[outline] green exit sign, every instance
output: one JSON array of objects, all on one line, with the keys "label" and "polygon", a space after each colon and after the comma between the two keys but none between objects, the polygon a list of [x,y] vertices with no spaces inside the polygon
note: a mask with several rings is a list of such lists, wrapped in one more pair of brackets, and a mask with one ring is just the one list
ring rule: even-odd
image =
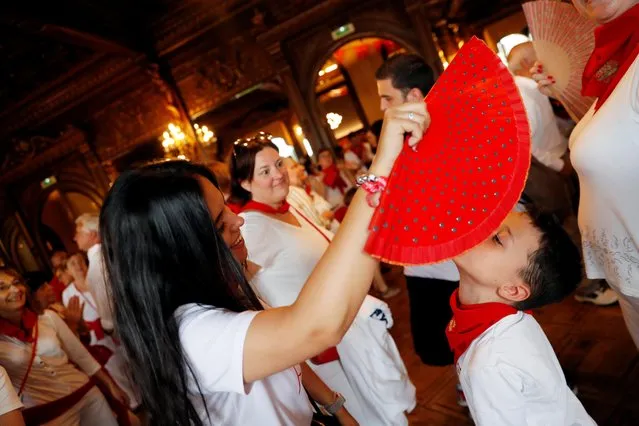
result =
[{"label": "green exit sign", "polygon": [[353,24],[351,23],[347,23],[335,29],[331,32],[331,35],[333,40],[338,40],[342,38],[355,32],[355,28]]}]

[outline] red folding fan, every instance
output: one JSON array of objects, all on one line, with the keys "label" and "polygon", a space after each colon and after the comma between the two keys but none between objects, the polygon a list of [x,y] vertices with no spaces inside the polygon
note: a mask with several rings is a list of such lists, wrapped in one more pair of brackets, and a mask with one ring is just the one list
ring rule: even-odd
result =
[{"label": "red folding fan", "polygon": [[465,44],[425,98],[432,121],[415,153],[406,145],[395,164],[379,206],[371,222],[371,232],[365,248],[368,253],[388,263],[409,265],[440,262],[460,254],[488,238],[501,223],[516,204],[523,190],[530,163],[530,132],[523,104],[511,75],[498,56],[476,37]]},{"label": "red folding fan", "polygon": [[581,96],[583,70],[595,46],[594,30],[596,26],[594,22],[581,15],[572,4],[562,2],[554,0],[539,0],[523,4],[523,8],[533,39],[533,44],[539,61],[544,64],[547,73],[555,78],[554,92],[571,116],[577,121],[583,117],[595,101],[595,98]]}]

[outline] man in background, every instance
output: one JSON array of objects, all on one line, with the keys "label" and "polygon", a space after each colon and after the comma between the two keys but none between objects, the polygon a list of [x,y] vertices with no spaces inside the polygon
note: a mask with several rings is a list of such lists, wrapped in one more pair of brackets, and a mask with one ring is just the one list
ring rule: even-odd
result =
[{"label": "man in background", "polygon": [[[409,296],[411,328],[415,350],[425,364],[438,366],[453,365],[453,357],[445,333],[446,327],[452,317],[452,311],[449,304],[452,293],[459,285],[459,273],[452,260],[434,265],[406,267],[404,271]],[[433,71],[420,56],[413,54],[398,54],[390,58],[377,70],[376,75],[381,111],[408,102],[422,101],[435,82]]]}]

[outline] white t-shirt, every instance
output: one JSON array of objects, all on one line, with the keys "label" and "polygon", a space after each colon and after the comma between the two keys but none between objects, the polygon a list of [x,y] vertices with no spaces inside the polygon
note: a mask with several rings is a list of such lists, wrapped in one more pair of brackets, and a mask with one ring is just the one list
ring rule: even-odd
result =
[{"label": "white t-shirt", "polygon": [[519,312],[512,315],[506,316],[474,340],[457,362],[459,378],[475,424],[479,426],[573,426],[596,425],[577,398],[568,387],[560,365],[551,345],[537,321],[530,315]]},{"label": "white t-shirt", "polygon": [[639,297],[639,92],[639,57],[637,57],[611,95],[595,114],[593,107],[576,126],[570,138],[572,163],[579,176],[581,194],[578,216],[583,245],[584,261],[588,277],[595,279],[604,278],[616,290],[628,296]]},{"label": "white t-shirt", "polygon": [[23,406],[18,397],[9,377],[8,376],[5,369],[0,366],[0,416],[15,410],[23,408]]},{"label": "white t-shirt", "polygon": [[101,251],[101,244],[96,244],[89,249],[87,253],[89,264],[86,280],[92,294],[96,303],[96,307],[100,317],[104,330],[113,330],[114,326],[110,302],[108,294],[108,285],[105,274],[106,272]]},{"label": "white t-shirt", "polygon": [[[249,327],[257,312],[251,311],[237,313],[219,309],[201,307],[195,304],[187,304],[176,309],[175,315],[179,323],[180,342],[200,385],[202,395],[192,379],[189,384],[192,402],[204,424],[250,426],[265,425],[305,426],[310,425],[312,417],[312,408],[301,382],[301,371],[299,367],[291,368],[249,384],[244,383],[243,370],[244,344]],[[210,421],[206,413],[207,408],[210,416]],[[204,396],[205,406],[200,395]]]},{"label": "white t-shirt", "polygon": [[367,415],[366,423],[358,418],[361,425],[376,426],[398,426],[409,425],[405,412],[410,412],[416,407],[416,390],[408,375],[407,370],[397,347],[389,331],[393,324],[392,314],[387,304],[379,299],[367,295],[352,324],[337,348],[343,366],[349,381],[356,392],[368,396],[361,399],[362,409]]},{"label": "white t-shirt", "polygon": [[[36,354],[29,376],[24,388],[23,397],[24,406],[28,408],[56,400],[68,395],[88,382],[88,378],[100,370],[100,366],[59,316],[48,310],[38,317],[38,336]],[[12,380],[14,388],[18,389],[28,368],[32,352],[32,346],[17,339],[5,336],[0,336],[0,363],[7,371]]]},{"label": "white t-shirt", "polygon": [[249,259],[262,267],[259,273],[253,278],[251,283],[260,298],[272,307],[288,306],[294,303],[308,278],[328,246],[327,238],[332,240],[333,234],[329,231],[313,226],[293,209],[290,210],[302,227],[299,227],[277,220],[259,212],[252,211],[244,212],[240,214],[245,220],[244,226],[240,228],[249,253]]},{"label": "white t-shirt", "polygon": [[520,76],[515,76],[514,79],[524,103],[530,127],[531,135],[531,147],[532,155],[540,162],[546,166],[556,171],[561,171],[564,165],[564,161],[561,157],[567,152],[568,144],[567,139],[561,134],[549,99],[538,90],[537,83],[532,79]]}]

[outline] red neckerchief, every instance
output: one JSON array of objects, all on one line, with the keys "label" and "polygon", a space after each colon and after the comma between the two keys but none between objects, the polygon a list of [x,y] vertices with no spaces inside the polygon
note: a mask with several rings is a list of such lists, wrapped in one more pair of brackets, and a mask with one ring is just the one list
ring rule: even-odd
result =
[{"label": "red neckerchief", "polygon": [[596,28],[595,33],[595,47],[584,70],[582,80],[582,95],[587,96],[597,97],[596,110],[605,102],[634,61],[639,53],[639,3],[615,19]]},{"label": "red neckerchief", "polygon": [[258,202],[251,200],[242,207],[242,211],[254,210],[269,214],[283,214],[289,212],[289,206],[288,202],[284,201],[282,205],[277,209],[274,208],[264,203]]},{"label": "red neckerchief", "polygon": [[37,322],[38,316],[32,311],[25,308],[22,314],[21,325],[17,326],[4,318],[0,318],[0,335],[4,335],[15,338],[25,343],[33,343],[33,329]]},{"label": "red neckerchief", "polygon": [[335,189],[339,189],[343,194],[347,186],[346,182],[342,178],[340,174],[339,170],[335,164],[332,164],[331,166],[323,170],[323,183],[328,186]]},{"label": "red neckerchief", "polygon": [[460,305],[458,297],[458,290],[455,290],[450,299],[450,305],[454,314],[446,330],[446,335],[450,346],[454,354],[454,360],[456,364],[461,355],[465,352],[472,342],[490,327],[506,316],[517,313],[519,311],[512,306],[502,303],[495,302],[469,305]]},{"label": "red neckerchief", "polygon": [[311,195],[312,190],[312,186],[308,183],[304,185],[304,189],[307,194],[310,195]]},{"label": "red neckerchief", "polygon": [[66,287],[64,283],[59,280],[57,276],[54,276],[52,280],[49,283],[55,295],[56,299],[58,302],[62,302],[62,294]]},{"label": "red neckerchief", "polygon": [[243,211],[243,207],[239,204],[230,202],[227,202],[226,205],[233,213],[238,214],[242,212]]}]

